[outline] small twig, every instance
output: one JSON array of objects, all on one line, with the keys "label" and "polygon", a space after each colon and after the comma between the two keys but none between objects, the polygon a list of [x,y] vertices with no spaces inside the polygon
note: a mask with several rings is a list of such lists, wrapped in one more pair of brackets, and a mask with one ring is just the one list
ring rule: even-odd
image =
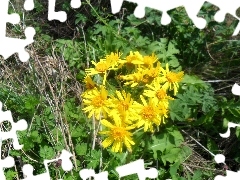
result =
[{"label": "small twig", "polygon": [[183,164],[193,175],[195,173],[187,166],[189,165]]},{"label": "small twig", "polygon": [[85,48],[86,60],[86,67],[89,68],[90,58],[89,59],[89,54],[87,50],[87,44],[85,35],[83,27],[83,25],[81,25],[81,29],[83,34],[84,44]]},{"label": "small twig", "polygon": [[30,157],[21,149],[22,153],[29,159],[32,161],[39,163],[38,161],[33,159]]},{"label": "small twig", "polygon": [[[102,157],[103,159],[102,153],[103,149],[101,145],[100,150],[101,150],[100,154],[100,158],[99,162],[100,160],[99,167],[99,172],[101,172],[102,166]],[[102,126],[99,120],[100,131],[102,131]]]},{"label": "small twig", "polygon": [[96,141],[95,143],[96,134],[95,123],[95,114],[93,114],[92,119],[93,132],[93,136],[92,149],[93,151],[95,149],[95,145]]},{"label": "small twig", "polygon": [[223,172],[222,170],[213,169],[211,168],[203,167],[195,165],[185,163],[181,163],[185,166],[191,166],[191,167],[203,169],[212,171],[216,171]]},{"label": "small twig", "polygon": [[213,61],[217,62],[212,56],[210,53],[207,42],[206,43],[206,48],[208,53],[210,57]]},{"label": "small twig", "polygon": [[211,154],[211,155],[215,157],[215,154],[214,154],[206,148],[194,138],[190,135],[188,134],[183,130],[180,130],[186,134],[199,145],[206,151]]}]

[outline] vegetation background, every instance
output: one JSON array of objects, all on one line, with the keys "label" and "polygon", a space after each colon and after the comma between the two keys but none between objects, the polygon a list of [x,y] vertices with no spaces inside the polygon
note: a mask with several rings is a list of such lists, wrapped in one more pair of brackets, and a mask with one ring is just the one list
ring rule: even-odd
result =
[{"label": "vegetation background", "polygon": [[[223,23],[216,23],[213,18],[218,8],[206,2],[198,14],[208,21],[207,27],[202,30],[196,28],[186,14],[184,8],[179,7],[169,12],[172,18],[171,24],[164,26],[160,24],[161,12],[146,8],[146,16],[140,20],[134,17],[133,12],[136,5],[125,1],[119,14],[112,15],[109,1],[95,0],[83,0],[81,8],[73,10],[70,6],[70,1],[58,0],[56,4],[56,11],[63,10],[67,12],[68,18],[66,22],[62,23],[56,20],[48,22],[47,15],[47,1],[34,0],[35,8],[32,12],[25,12],[20,1],[11,1],[9,12],[18,12],[21,17],[21,22],[16,25],[8,24],[7,34],[11,37],[24,38],[23,31],[26,26],[33,26],[36,31],[35,42],[27,48],[32,58],[28,63],[21,63],[15,54],[8,59],[0,61],[1,74],[0,78],[0,99],[4,104],[4,108],[12,111],[15,120],[26,119],[29,125],[28,130],[18,133],[20,142],[25,145],[22,151],[12,150],[11,141],[5,141],[2,148],[2,158],[9,154],[16,158],[16,167],[4,170],[8,179],[23,179],[21,168],[23,164],[30,163],[35,167],[35,174],[44,173],[43,160],[56,157],[63,148],[73,153],[74,169],[68,173],[63,172],[57,163],[50,165],[51,177],[67,179],[80,179],[79,170],[86,168],[93,168],[97,172],[105,170],[109,172],[109,179],[119,179],[115,169],[116,167],[141,158],[145,159],[146,167],[154,167],[158,169],[159,175],[158,179],[212,179],[219,174],[225,175],[226,168],[233,171],[239,170],[240,160],[239,142],[240,134],[240,128],[232,129],[230,138],[222,139],[218,134],[226,131],[228,121],[239,123],[240,113],[240,99],[231,94],[231,87],[235,82],[239,82],[240,58],[240,35],[233,37],[232,35],[237,24],[236,19],[229,14]],[[141,138],[140,145],[132,154],[115,154],[108,150],[103,150],[100,145],[101,138],[96,137],[96,146],[92,148],[93,135],[91,122],[82,111],[82,101],[80,96],[84,89],[84,70],[91,66],[90,61],[99,59],[111,52],[115,52],[120,50],[125,56],[130,50],[150,53],[155,52],[160,60],[171,63],[174,67],[182,69],[189,78],[184,81],[176,103],[172,105],[170,117],[172,124],[162,128],[160,133],[155,135],[149,134]],[[216,164],[212,156],[203,146],[214,154],[221,153],[227,157],[226,165]],[[2,130],[6,131],[12,127],[6,122],[1,125]],[[122,179],[137,179],[137,176],[133,175]],[[240,17],[240,9],[235,13]],[[169,49],[169,44],[175,45]],[[177,151],[170,151],[173,147]]]}]

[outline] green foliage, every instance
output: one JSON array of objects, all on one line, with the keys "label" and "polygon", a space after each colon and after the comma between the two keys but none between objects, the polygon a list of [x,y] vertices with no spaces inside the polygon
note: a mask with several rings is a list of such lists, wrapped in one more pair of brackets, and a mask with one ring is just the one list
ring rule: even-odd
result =
[{"label": "green foliage", "polygon": [[[109,53],[117,51],[123,53],[123,58],[130,51],[138,51],[143,54],[155,53],[164,67],[167,62],[175,71],[183,70],[185,75],[175,100],[170,103],[170,114],[167,123],[159,128],[158,132],[146,134],[139,132],[134,133],[136,144],[132,153],[125,152],[117,154],[101,148],[101,140],[99,136],[94,137],[92,122],[83,113],[81,104],[78,100],[79,92],[74,95],[68,92],[71,87],[67,90],[66,102],[61,101],[61,92],[56,92],[59,96],[58,102],[62,109],[57,109],[54,104],[48,103],[47,98],[55,101],[52,95],[39,94],[35,87],[28,83],[36,81],[35,75],[23,74],[23,79],[20,84],[12,83],[13,88],[9,86],[7,80],[2,80],[0,88],[0,99],[4,104],[4,109],[12,111],[14,120],[26,119],[29,125],[28,130],[18,132],[19,142],[24,145],[23,151],[10,150],[10,155],[14,157],[21,156],[25,164],[29,163],[33,165],[35,169],[34,173],[38,174],[45,171],[42,163],[44,159],[51,159],[56,157],[62,149],[66,148],[66,144],[72,144],[68,148],[75,153],[74,162],[78,166],[72,172],[66,173],[51,164],[50,171],[53,178],[60,174],[65,179],[79,179],[79,170],[86,168],[93,168],[96,172],[109,171],[109,179],[119,179],[115,168],[140,158],[145,160],[145,166],[157,168],[159,175],[157,179],[189,180],[210,179],[216,175],[214,165],[208,164],[206,169],[212,169],[212,171],[202,169],[190,171],[186,170],[184,165],[194,155],[193,151],[197,151],[205,160],[215,161],[204,153],[202,149],[194,142],[197,147],[193,148],[189,142],[188,135],[193,136],[210,151],[216,154],[222,151],[225,147],[220,145],[222,140],[219,136],[219,132],[226,132],[228,122],[239,123],[240,113],[240,101],[230,96],[217,96],[216,91],[218,85],[206,83],[205,80],[212,79],[231,79],[235,81],[239,79],[239,73],[237,68],[240,64],[239,57],[239,51],[240,41],[230,39],[237,22],[227,18],[223,23],[216,23],[213,18],[217,8],[206,2],[198,14],[208,21],[207,27],[203,30],[197,29],[193,24],[182,7],[168,11],[173,21],[167,26],[161,25],[161,12],[146,8],[146,16],[140,20],[133,15],[134,4],[125,1],[123,7],[129,10],[116,15],[107,12],[107,8],[102,8],[87,1],[82,2],[81,11],[71,9],[69,2],[65,1],[59,5],[63,10],[67,11],[71,18],[74,37],[61,37],[51,34],[52,23],[45,23],[38,20],[46,10],[44,1],[34,1],[35,5],[34,11],[27,13],[31,20],[24,23],[33,25],[37,32],[34,46],[39,54],[50,55],[54,52],[65,60],[73,76],[81,83],[85,75],[84,69],[91,65],[91,60],[95,61]],[[240,154],[237,149],[233,149],[228,155],[233,162],[240,164]],[[112,78],[107,85],[111,94],[122,85]],[[14,169],[6,169],[5,174],[8,179],[15,179],[17,174]],[[11,32],[18,36],[21,34],[21,26],[11,26]],[[237,137],[236,143],[240,142],[240,128],[230,129]],[[22,83],[28,87],[28,91],[22,92]],[[136,174],[123,179],[137,179]],[[93,149],[92,139],[95,138],[96,145]],[[60,116],[56,116],[56,111],[60,111]],[[188,131],[187,135],[182,133],[182,130]],[[59,84],[55,83],[53,87],[54,90]],[[58,121],[61,117],[63,125]],[[88,13],[82,13],[85,8]],[[71,86],[70,80],[66,82]],[[136,94],[142,93],[137,90]],[[237,167],[233,165],[233,169]]]},{"label": "green foliage", "polygon": [[[198,119],[199,115],[203,115],[202,119],[207,116],[209,112],[214,111],[217,109],[217,105],[216,100],[213,95],[214,95],[214,92],[212,88],[201,80],[196,77],[187,75],[186,74],[182,82],[182,89],[177,96],[176,100],[171,102],[170,107],[171,111],[170,112],[171,120],[184,121],[190,118],[194,119]],[[203,122],[200,120],[198,120],[197,124],[198,123]]]}]

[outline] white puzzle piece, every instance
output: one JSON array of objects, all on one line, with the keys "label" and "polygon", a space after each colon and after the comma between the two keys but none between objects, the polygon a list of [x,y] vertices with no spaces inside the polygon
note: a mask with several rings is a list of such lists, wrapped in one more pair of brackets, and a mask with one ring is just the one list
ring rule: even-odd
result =
[{"label": "white puzzle piece", "polygon": [[[129,2],[135,3],[138,5],[137,6],[134,12],[134,15],[139,18],[141,18],[145,16],[145,7],[161,11],[162,13],[161,24],[163,25],[167,25],[171,22],[171,18],[168,14],[167,12],[178,7],[183,6],[185,9],[189,17],[193,22],[197,28],[202,29],[206,26],[206,22],[207,23],[205,19],[197,16],[201,8],[206,1],[204,0],[195,0],[197,1],[189,0],[175,0],[171,1],[167,0],[150,0],[146,1],[142,0],[125,0]],[[216,21],[220,22],[224,21],[226,14],[228,13],[230,14],[239,20],[240,20],[240,18],[236,16],[236,11],[240,6],[240,1],[236,0],[232,0],[228,1],[226,0],[209,0],[206,2],[208,2],[220,8],[220,9],[216,14],[214,18]],[[112,13],[114,14],[119,12],[123,3],[124,0],[109,0],[111,1]],[[235,29],[233,36],[234,34],[234,36],[238,34],[240,30],[240,23],[238,23],[238,25]]]}]

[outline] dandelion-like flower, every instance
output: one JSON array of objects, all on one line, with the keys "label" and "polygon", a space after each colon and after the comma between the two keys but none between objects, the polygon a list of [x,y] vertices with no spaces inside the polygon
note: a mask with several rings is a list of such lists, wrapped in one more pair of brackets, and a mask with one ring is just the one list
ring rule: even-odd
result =
[{"label": "dandelion-like flower", "polygon": [[156,55],[154,53],[150,56],[144,56],[143,59],[143,65],[148,68],[154,67],[153,66],[156,61],[157,62],[158,59]]},{"label": "dandelion-like flower", "polygon": [[148,84],[150,83],[156,78],[160,75],[161,71],[160,62],[158,62],[157,65],[157,67],[151,67],[147,69],[144,69],[138,68],[142,73],[143,74],[143,78],[142,82],[146,83],[144,84]]},{"label": "dandelion-like flower", "polygon": [[91,63],[95,65],[95,68],[90,68],[85,70],[88,76],[93,75],[99,74],[99,75],[103,76],[103,85],[105,85],[107,75],[107,71],[111,70],[115,70],[119,68],[116,67],[118,65],[119,57],[120,59],[120,54],[116,53],[111,53],[111,54],[106,56],[106,59],[99,59],[101,60],[97,63],[93,61]]},{"label": "dandelion-like flower", "polygon": [[166,69],[165,71],[162,67],[163,78],[162,76],[163,81],[165,81],[164,86],[163,84],[163,88],[171,90],[174,90],[174,95],[176,95],[178,91],[179,85],[178,83],[181,81],[184,75],[184,72],[182,71],[177,73],[170,71],[169,70],[169,66],[170,65],[166,64]]},{"label": "dandelion-like flower", "polygon": [[173,100],[175,99],[169,96],[168,95],[166,89],[162,88],[161,81],[161,79],[160,78],[156,78],[151,85],[145,85],[151,90],[144,90],[144,95],[150,98],[153,98],[153,102],[154,100],[157,104],[159,103],[163,103],[167,109],[169,102],[169,100]]},{"label": "dandelion-like flower", "polygon": [[127,65],[131,64],[138,65],[143,64],[143,56],[137,51],[134,52],[130,51],[130,53],[126,58],[125,60],[120,60],[119,63],[122,64],[127,64]]},{"label": "dandelion-like flower", "polygon": [[117,98],[113,97],[112,96],[111,103],[112,101],[111,106],[113,108],[110,114],[111,116],[115,116],[118,114],[120,115],[125,122],[126,123],[130,124],[132,120],[136,120],[137,116],[136,110],[135,109],[136,107],[134,102],[136,102],[131,98],[131,94],[124,91],[120,92],[121,91],[116,91]]},{"label": "dandelion-like flower", "polygon": [[116,66],[118,66],[119,62],[121,59],[120,60],[121,54],[119,53],[115,53],[111,52],[111,54],[106,56],[106,62],[110,62],[108,63],[112,65],[110,66],[113,68]]},{"label": "dandelion-like flower", "polygon": [[95,88],[82,95],[83,99],[83,102],[86,107],[83,109],[85,112],[89,112],[88,118],[92,117],[94,115],[98,121],[100,118],[101,114],[106,115],[104,114],[109,113],[109,107],[110,103],[107,96],[108,96],[108,93],[104,86],[101,86],[100,92],[97,88]]},{"label": "dandelion-like flower", "polygon": [[[159,107],[151,98],[148,103],[146,101],[142,95],[140,97],[143,104],[139,104],[139,112],[140,118],[137,123],[137,127],[140,128],[138,127],[144,126],[144,132],[148,131],[149,129],[152,133],[153,131],[153,126],[154,124],[158,126],[161,124],[162,117],[163,115],[166,116],[166,112],[165,112],[162,106],[161,109]],[[164,112],[165,114],[162,113]]]},{"label": "dandelion-like flower", "polygon": [[108,137],[102,142],[102,146],[105,148],[106,148],[112,145],[112,151],[115,152],[122,152],[123,148],[123,145],[125,145],[128,151],[131,152],[132,152],[132,145],[134,145],[135,144],[131,136],[132,136],[132,133],[128,131],[135,128],[135,126],[124,126],[120,121],[113,118],[114,122],[114,124],[110,123],[109,121],[104,119],[102,121],[101,119],[101,124],[108,128],[110,130],[98,132],[103,135],[107,135]]},{"label": "dandelion-like flower", "polygon": [[132,74],[129,74],[124,76],[120,76],[120,79],[127,81],[127,82],[124,83],[124,85],[131,85],[131,87],[135,87],[136,86],[140,83],[143,82],[143,75],[141,71],[139,71]]}]

